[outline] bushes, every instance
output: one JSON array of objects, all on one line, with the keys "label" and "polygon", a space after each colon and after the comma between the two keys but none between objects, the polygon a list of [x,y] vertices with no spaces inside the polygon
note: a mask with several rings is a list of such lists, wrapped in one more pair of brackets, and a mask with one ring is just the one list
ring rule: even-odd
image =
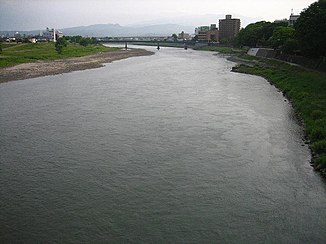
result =
[{"label": "bushes", "polygon": [[318,127],[315,127],[317,128],[313,128],[310,132],[309,135],[311,139],[311,141],[315,142],[316,141],[320,140],[325,139],[325,135],[323,134],[325,134],[322,128]]},{"label": "bushes", "polygon": [[72,43],[77,43],[85,47],[85,46],[90,45],[94,45],[98,43],[97,39],[95,37],[89,38],[87,37],[85,38],[81,36],[67,36],[64,38],[68,40]]},{"label": "bushes", "polygon": [[318,141],[314,143],[313,143],[312,147],[315,152],[319,154],[323,154],[324,152],[326,155],[326,140],[320,140],[322,141]]},{"label": "bushes", "polygon": [[323,116],[323,112],[319,110],[313,110],[311,113],[311,117],[313,120],[317,120],[322,118]]},{"label": "bushes", "polygon": [[284,95],[290,99],[296,112],[304,122],[306,129],[306,134],[311,143],[312,143],[311,148],[313,152],[313,159],[315,168],[321,171],[326,178],[326,81],[326,74],[321,72],[305,70],[288,64],[277,62],[272,62],[267,59],[257,59],[256,67],[251,67],[243,65],[238,66],[236,70],[240,72],[263,76],[271,82],[282,91]]},{"label": "bushes", "polygon": [[67,43],[65,39],[63,38],[59,38],[55,44],[55,50],[60,54],[62,54],[62,51],[64,47],[67,47]]},{"label": "bushes", "polygon": [[315,164],[316,166],[319,170],[324,169],[322,172],[325,174],[326,172],[325,173],[326,165],[326,155],[324,155],[320,156],[317,160],[316,158]]},{"label": "bushes", "polygon": [[[18,44],[13,45],[9,48],[3,48],[3,52],[0,59],[0,68],[8,67],[23,63],[34,62],[38,60],[53,60],[65,58],[78,57],[94,54],[101,52],[105,52],[116,51],[120,48],[107,47],[100,45],[95,46],[93,45],[88,45],[87,47],[83,47],[79,45],[75,45],[69,44],[63,50],[61,54],[58,54],[54,47],[54,45],[51,41],[51,43],[40,43],[32,44],[34,43],[16,45]],[[6,44],[6,47],[10,47],[10,44]]]}]

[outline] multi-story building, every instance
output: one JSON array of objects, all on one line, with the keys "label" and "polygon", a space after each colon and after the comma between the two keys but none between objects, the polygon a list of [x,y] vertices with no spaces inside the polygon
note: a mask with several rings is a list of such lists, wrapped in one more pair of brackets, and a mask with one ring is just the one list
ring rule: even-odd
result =
[{"label": "multi-story building", "polygon": [[220,19],[219,22],[219,35],[220,39],[228,39],[233,38],[239,33],[240,29],[240,19],[234,19],[233,20],[232,15],[226,15],[226,18],[224,19]]},{"label": "multi-story building", "polygon": [[55,30],[53,27],[52,29],[46,28],[46,29],[45,33],[44,31],[42,37],[46,38],[49,42],[50,41],[56,42],[56,40],[62,37],[63,37],[63,33],[61,31]]},{"label": "multi-story building", "polygon": [[199,36],[198,37],[198,41],[201,42],[218,42],[219,38],[219,32],[217,28],[216,29],[216,24],[211,24],[211,26],[201,26],[195,29],[195,35]]},{"label": "multi-story building", "polygon": [[218,42],[219,40],[219,31],[217,27],[216,28],[216,24],[211,24],[210,29],[206,34],[206,38],[208,42]]},{"label": "multi-story building", "polygon": [[191,38],[190,34],[186,33],[183,31],[182,32],[178,34],[178,39],[187,40],[191,39]]},{"label": "multi-story building", "polygon": [[203,41],[207,41],[206,36],[207,32],[211,29],[210,28],[209,26],[199,26],[201,27],[197,27],[195,30],[195,35],[199,36],[198,37],[198,41],[203,42]]},{"label": "multi-story building", "polygon": [[294,15],[292,12],[291,14],[288,22],[289,24],[289,26],[293,26],[294,24],[300,16],[301,15]]}]

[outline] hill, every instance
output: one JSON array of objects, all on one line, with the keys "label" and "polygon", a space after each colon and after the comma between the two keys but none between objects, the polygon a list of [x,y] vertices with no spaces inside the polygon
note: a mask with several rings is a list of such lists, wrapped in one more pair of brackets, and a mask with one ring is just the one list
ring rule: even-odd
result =
[{"label": "hill", "polygon": [[[82,26],[58,29],[68,36],[78,35],[85,36],[103,37],[107,36],[112,37],[118,37],[141,36],[170,36],[175,33],[179,33],[182,31],[192,34],[195,28],[194,26],[189,26],[174,24],[161,24],[153,25],[131,26],[122,26],[118,24],[94,24],[96,25]],[[36,30],[32,31],[18,31],[20,34],[33,35],[39,34],[41,30]],[[4,36],[8,34],[13,35],[17,31],[0,31],[0,35],[4,35]]]}]

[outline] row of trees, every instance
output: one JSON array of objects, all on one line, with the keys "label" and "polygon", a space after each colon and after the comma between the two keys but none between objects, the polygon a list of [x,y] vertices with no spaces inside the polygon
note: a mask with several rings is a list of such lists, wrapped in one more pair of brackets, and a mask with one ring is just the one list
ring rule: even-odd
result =
[{"label": "row of trees", "polygon": [[72,43],[81,44],[79,45],[85,46],[90,45],[94,45],[98,43],[97,39],[94,37],[88,38],[90,37],[74,36],[65,36],[64,38],[68,41]]},{"label": "row of trees", "polygon": [[258,47],[271,47],[276,49],[280,49],[285,52],[289,53],[293,53],[297,51],[299,46],[298,42],[295,38],[295,28],[289,27],[287,22],[274,22],[274,23],[262,21],[255,23],[249,25],[245,28],[241,30],[236,39],[236,44],[241,46]]},{"label": "row of trees", "polygon": [[270,47],[281,50],[286,53],[291,54],[296,53],[300,53],[305,56],[315,58],[323,56],[324,58],[326,55],[326,0],[319,0],[311,5],[301,13],[299,18],[293,27],[288,26],[288,22],[276,22],[272,23],[263,21],[248,25],[246,28],[242,29],[235,40],[235,44],[240,46],[261,47]]},{"label": "row of trees", "polygon": [[63,37],[58,39],[56,43],[55,44],[55,50],[60,54],[61,54],[64,47],[66,47],[68,42],[70,43],[77,44],[87,47],[85,46],[90,45],[96,45],[98,42],[96,38],[95,37],[89,38],[85,38],[81,36],[65,36]]}]

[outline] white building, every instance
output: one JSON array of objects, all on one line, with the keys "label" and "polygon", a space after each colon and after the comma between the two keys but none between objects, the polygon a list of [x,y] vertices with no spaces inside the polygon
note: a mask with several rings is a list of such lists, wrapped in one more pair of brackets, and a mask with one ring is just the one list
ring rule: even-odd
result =
[{"label": "white building", "polygon": [[301,15],[294,15],[292,12],[289,19],[289,26],[293,26],[294,24],[300,16]]},{"label": "white building", "polygon": [[50,29],[47,27],[45,31],[44,31],[42,36],[48,40],[49,41],[50,41],[56,42],[56,40],[62,37],[63,37],[63,33],[60,31],[53,29],[55,28]]}]

